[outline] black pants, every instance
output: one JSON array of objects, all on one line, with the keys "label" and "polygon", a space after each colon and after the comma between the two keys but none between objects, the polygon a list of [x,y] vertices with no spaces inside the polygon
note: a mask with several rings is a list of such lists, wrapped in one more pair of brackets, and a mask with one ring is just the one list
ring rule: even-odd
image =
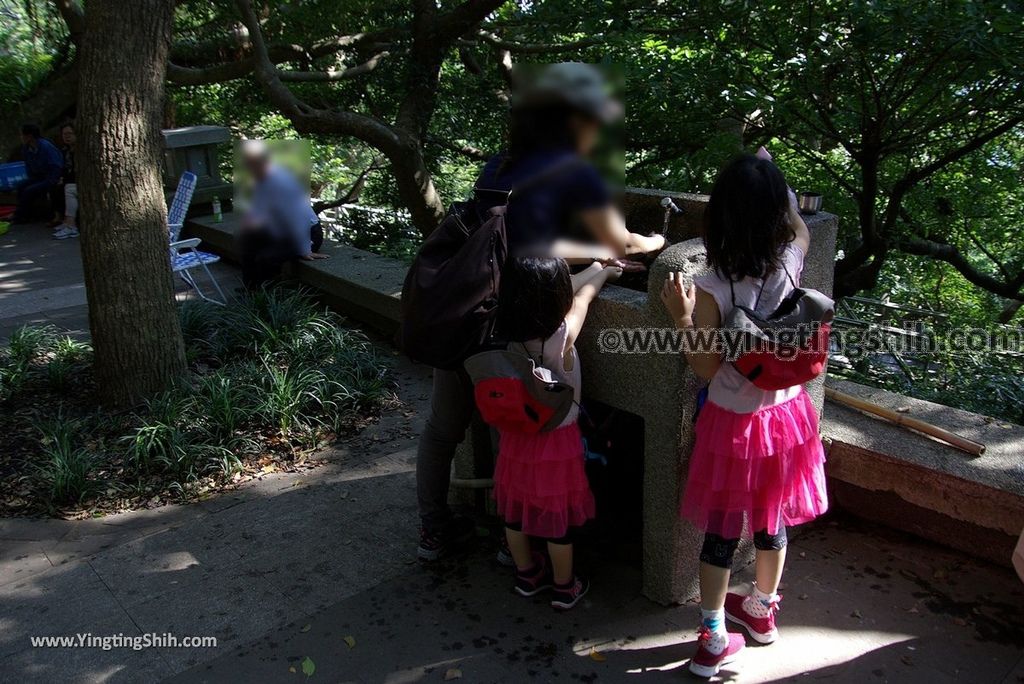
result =
[{"label": "black pants", "polygon": [[[716,534],[706,533],[700,555],[701,562],[725,569],[731,569],[735,552],[740,539],[726,539]],[[780,527],[777,533],[773,535],[768,534],[767,530],[758,531],[754,536],[754,544],[756,549],[770,551],[784,549],[788,542],[785,527]]]},{"label": "black pants", "polygon": [[[249,289],[257,289],[278,276],[284,264],[297,257],[293,243],[289,240],[275,235],[266,230],[244,230],[239,237],[239,249],[241,260],[243,285]],[[324,239],[322,226],[319,222],[310,227],[312,252],[320,252]]]},{"label": "black pants", "polygon": [[17,190],[16,210],[13,219],[13,223],[24,223],[43,216],[48,220],[52,218],[52,209],[50,205],[51,192],[56,184],[43,178],[32,178],[20,185]]}]

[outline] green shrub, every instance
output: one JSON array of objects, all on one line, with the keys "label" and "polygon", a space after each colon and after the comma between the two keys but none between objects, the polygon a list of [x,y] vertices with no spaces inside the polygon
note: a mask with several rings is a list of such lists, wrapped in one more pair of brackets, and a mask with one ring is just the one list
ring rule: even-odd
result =
[{"label": "green shrub", "polygon": [[22,326],[15,330],[11,335],[8,342],[7,354],[8,359],[15,364],[26,366],[35,361],[51,350],[58,336],[57,330],[52,326]]},{"label": "green shrub", "polygon": [[202,378],[197,382],[195,397],[197,414],[202,416],[211,433],[221,442],[229,440],[240,427],[251,419],[256,409],[255,393],[252,386],[244,381],[235,378],[228,372],[222,370]]},{"label": "green shrub", "polygon": [[35,477],[40,484],[51,507],[78,503],[102,488],[102,483],[91,477],[97,459],[85,446],[75,446],[82,439],[80,423],[59,417],[38,422],[36,426],[41,435],[40,443],[41,459],[35,467]]},{"label": "green shrub", "polygon": [[[338,434],[356,424],[357,415],[376,408],[389,391],[385,365],[363,333],[341,327],[342,320],[300,291],[278,288],[257,292],[223,308],[199,300],[183,303],[180,322],[193,373],[178,386],[150,398],[140,409],[127,415],[96,412],[87,378],[93,356],[90,346],[48,328],[20,328],[0,355],[0,401],[6,404],[0,415],[0,448],[24,451],[24,442],[4,441],[2,431],[46,412],[71,413],[76,419],[39,423],[39,441],[32,440],[23,462],[37,464],[22,471],[49,509],[82,501],[100,489],[143,500],[168,492],[186,498],[199,486],[226,481],[238,473],[256,469],[268,453],[285,463],[295,455],[294,446],[311,446],[331,432]],[[101,485],[98,473],[111,480]]]}]

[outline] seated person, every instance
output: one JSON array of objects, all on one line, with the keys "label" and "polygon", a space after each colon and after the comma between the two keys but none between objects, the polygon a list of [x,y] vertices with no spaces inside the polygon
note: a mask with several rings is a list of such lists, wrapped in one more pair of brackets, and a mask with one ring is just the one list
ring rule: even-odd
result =
[{"label": "seated person", "polygon": [[74,151],[76,139],[73,124],[69,122],[63,125],[60,130],[62,142],[61,150],[64,162],[61,184],[57,186],[59,193],[59,200],[54,202],[58,207],[62,207],[62,219],[54,231],[53,238],[60,240],[78,237],[77,218],[78,204],[77,187],[75,175]]},{"label": "seated person", "polygon": [[313,260],[329,258],[318,253],[323,241],[323,230],[317,215],[312,209],[309,196],[297,179],[289,170],[273,163],[266,145],[258,141],[249,141],[242,148],[242,162],[254,179],[251,205],[244,216],[239,240],[243,282],[248,289],[258,288],[279,274],[284,263],[293,259]]},{"label": "seated person", "polygon": [[17,188],[17,204],[12,223],[25,223],[41,216],[39,205],[44,202],[48,203],[49,192],[59,183],[64,165],[64,159],[57,147],[41,136],[40,128],[33,124],[25,124],[22,128],[22,153],[28,175],[28,179]]}]

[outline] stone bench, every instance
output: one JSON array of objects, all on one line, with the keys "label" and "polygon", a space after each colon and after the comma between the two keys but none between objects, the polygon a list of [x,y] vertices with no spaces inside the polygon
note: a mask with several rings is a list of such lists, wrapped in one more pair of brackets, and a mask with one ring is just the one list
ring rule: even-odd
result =
[{"label": "stone bench", "polygon": [[[332,257],[325,260],[292,262],[286,266],[286,274],[312,290],[325,302],[341,313],[387,334],[394,332],[400,319],[400,297],[407,266],[399,260],[381,256],[327,240],[321,250]],[[188,219],[184,230],[188,236],[201,238],[201,249],[215,253],[232,262],[238,262],[236,238],[239,227],[239,215],[228,211],[220,223],[215,222],[212,216],[202,216]]]},{"label": "stone bench", "polygon": [[829,444],[827,471],[834,504],[859,516],[927,538],[1003,565],[1009,565],[1014,545],[1024,526],[1024,427],[969,412],[830,377],[828,385],[840,391],[907,414],[986,445],[986,451],[980,458],[971,456],[944,443],[829,400],[822,432]]}]

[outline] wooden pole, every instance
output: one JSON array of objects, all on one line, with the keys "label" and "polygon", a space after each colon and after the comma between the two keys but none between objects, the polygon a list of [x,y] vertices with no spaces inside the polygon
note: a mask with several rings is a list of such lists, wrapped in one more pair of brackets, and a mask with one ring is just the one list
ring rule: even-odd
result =
[{"label": "wooden pole", "polygon": [[914,430],[935,438],[974,456],[981,456],[985,451],[985,445],[968,439],[949,431],[926,422],[878,405],[860,398],[826,387],[825,392],[826,398],[839,403],[884,419],[906,428]]}]

